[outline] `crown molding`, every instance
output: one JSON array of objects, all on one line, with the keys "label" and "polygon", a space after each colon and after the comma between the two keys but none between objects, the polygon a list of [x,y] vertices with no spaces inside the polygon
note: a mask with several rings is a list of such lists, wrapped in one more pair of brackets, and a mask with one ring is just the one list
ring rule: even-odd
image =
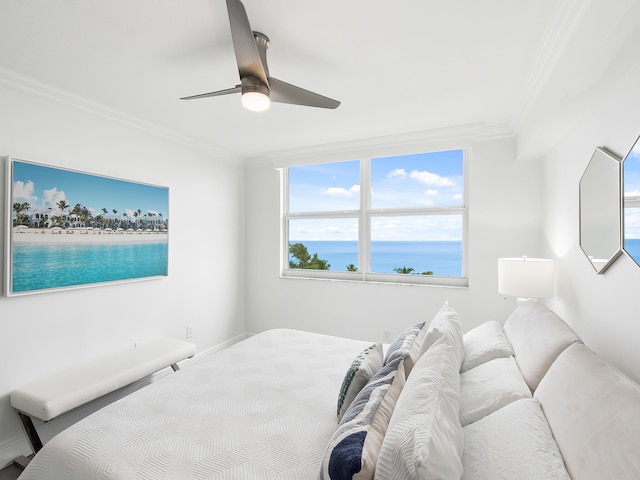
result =
[{"label": "crown molding", "polygon": [[593,0],[567,0],[557,3],[542,40],[531,64],[525,85],[523,98],[526,99],[513,123],[513,129],[517,134],[526,122],[534,107],[538,102],[542,93],[549,79],[565,51],[567,45],[591,4]]},{"label": "crown molding", "polygon": [[413,132],[330,143],[292,149],[287,149],[265,152],[262,156],[251,159],[250,162],[270,162],[277,167],[308,162],[310,158],[315,161],[353,159],[357,157],[368,155],[386,155],[385,150],[389,150],[388,154],[393,155],[416,153],[422,152],[430,148],[458,148],[471,145],[472,142],[479,141],[495,140],[514,137],[513,131],[507,125],[499,124],[475,123]]},{"label": "crown molding", "polygon": [[68,91],[45,83],[6,68],[0,66],[0,84],[29,94],[57,102],[89,113],[146,133],[190,148],[206,154],[214,156],[219,159],[237,163],[243,161],[243,159],[228,151],[160,126],[91,100]]}]

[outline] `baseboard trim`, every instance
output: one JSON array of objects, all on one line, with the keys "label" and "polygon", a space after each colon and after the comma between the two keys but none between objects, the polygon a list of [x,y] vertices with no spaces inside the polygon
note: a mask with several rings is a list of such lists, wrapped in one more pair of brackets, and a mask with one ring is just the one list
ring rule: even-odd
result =
[{"label": "baseboard trim", "polygon": [[7,440],[0,445],[0,470],[12,464],[16,458],[26,455],[30,452],[29,444],[25,436],[21,435]]}]

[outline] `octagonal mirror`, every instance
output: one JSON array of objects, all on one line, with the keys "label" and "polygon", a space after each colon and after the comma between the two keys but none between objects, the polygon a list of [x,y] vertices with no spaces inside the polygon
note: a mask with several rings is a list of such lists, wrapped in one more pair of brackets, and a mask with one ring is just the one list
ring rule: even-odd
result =
[{"label": "octagonal mirror", "polygon": [[620,159],[606,149],[599,147],[595,151],[580,181],[580,246],[597,273],[602,274],[622,252],[622,223],[620,187],[621,165]]},{"label": "octagonal mirror", "polygon": [[624,220],[624,249],[629,256],[640,266],[640,137],[623,160]]}]

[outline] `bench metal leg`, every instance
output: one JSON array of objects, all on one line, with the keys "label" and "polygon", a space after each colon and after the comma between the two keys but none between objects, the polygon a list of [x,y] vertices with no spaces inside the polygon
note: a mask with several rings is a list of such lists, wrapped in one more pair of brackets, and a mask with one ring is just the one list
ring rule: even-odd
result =
[{"label": "bench metal leg", "polygon": [[24,430],[27,438],[35,454],[42,449],[43,445],[31,418],[31,417],[21,412],[17,411],[17,414],[20,420]]},{"label": "bench metal leg", "polygon": [[33,457],[34,456],[33,454],[28,456],[20,456],[15,459],[14,458],[13,464],[17,467],[22,470],[24,470],[29,463]]}]

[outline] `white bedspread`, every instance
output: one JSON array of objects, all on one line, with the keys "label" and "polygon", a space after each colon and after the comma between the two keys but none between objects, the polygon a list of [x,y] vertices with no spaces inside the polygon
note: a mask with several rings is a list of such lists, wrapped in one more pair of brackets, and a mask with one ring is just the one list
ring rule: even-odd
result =
[{"label": "white bedspread", "polygon": [[336,428],[336,403],[343,376],[356,355],[371,343],[291,330],[272,330],[257,335],[217,353],[198,358],[180,370],[89,416],[52,439],[36,456],[21,476],[20,480],[167,479],[279,479],[316,479],[328,440]]}]

